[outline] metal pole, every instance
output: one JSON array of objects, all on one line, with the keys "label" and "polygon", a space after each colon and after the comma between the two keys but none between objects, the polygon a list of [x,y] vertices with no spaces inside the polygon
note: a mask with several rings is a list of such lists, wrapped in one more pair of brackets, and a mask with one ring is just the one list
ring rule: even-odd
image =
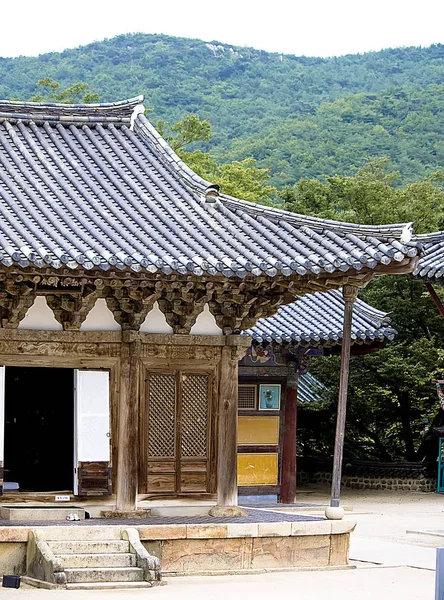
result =
[{"label": "metal pole", "polygon": [[436,553],[436,568],[435,591],[435,600],[444,600],[444,548],[437,548]]},{"label": "metal pole", "polygon": [[330,507],[340,507],[340,493],[343,452],[348,388],[349,368],[351,341],[351,334],[353,307],[358,293],[358,288],[350,285],[343,286],[344,310],[343,333],[341,352],[341,361],[339,391],[336,428],[332,482]]}]

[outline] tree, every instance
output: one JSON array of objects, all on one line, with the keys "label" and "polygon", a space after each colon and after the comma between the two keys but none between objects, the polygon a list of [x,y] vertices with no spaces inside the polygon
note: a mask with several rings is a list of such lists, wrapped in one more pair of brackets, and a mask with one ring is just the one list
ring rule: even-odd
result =
[{"label": "tree", "polygon": [[389,171],[390,160],[386,157],[370,160],[354,177],[340,176],[327,177],[324,183],[317,180],[303,178],[297,182],[293,188],[285,187],[279,195],[287,210],[323,218],[374,225],[387,223],[415,221],[415,229],[417,233],[444,229],[444,190],[442,186],[443,178],[442,173],[438,172],[433,174],[426,180],[401,187],[397,187],[399,180],[399,173]]},{"label": "tree", "polygon": [[[350,457],[360,458],[422,460],[427,450],[423,444],[428,428],[438,412],[436,393],[431,384],[432,378],[442,378],[444,366],[444,322],[425,289],[423,282],[408,276],[387,276],[374,279],[359,296],[371,305],[390,313],[393,325],[398,332],[394,342],[375,353],[352,357],[350,373],[347,434],[344,452]],[[415,221],[417,230],[423,232],[444,228],[444,193],[441,174],[437,173],[427,180],[398,188],[398,175],[389,171],[389,162],[383,158],[369,162],[355,177],[334,176],[326,178],[325,183],[314,180],[302,179],[292,188],[286,188],[280,195],[287,209],[311,215],[351,222],[374,224]],[[330,450],[333,445],[335,404],[338,390],[339,356],[313,359],[310,369],[331,389],[329,430]],[[438,291],[444,299],[443,289]]]},{"label": "tree", "polygon": [[88,104],[98,102],[99,100],[99,94],[88,91],[88,84],[80,82],[74,84],[62,90],[60,83],[48,77],[47,77],[38,81],[37,84],[41,89],[39,93],[33,96],[29,101],[36,102],[55,102],[67,104],[80,103]]},{"label": "tree", "polygon": [[219,164],[211,154],[200,149],[189,149],[189,147],[198,143],[209,142],[211,138],[211,127],[209,121],[200,119],[197,115],[190,114],[169,129],[165,122],[161,121],[156,124],[158,130],[187,165],[199,175],[205,179],[219,185],[222,193],[238,197],[241,199],[261,204],[272,205],[272,197],[278,192],[273,186],[267,185],[270,174],[268,169],[257,168],[255,159],[247,158],[241,161]]}]

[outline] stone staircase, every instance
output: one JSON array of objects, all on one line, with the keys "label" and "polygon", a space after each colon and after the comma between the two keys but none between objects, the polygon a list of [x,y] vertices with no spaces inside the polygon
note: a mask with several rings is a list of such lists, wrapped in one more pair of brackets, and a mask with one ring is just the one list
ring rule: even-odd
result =
[{"label": "stone staircase", "polygon": [[24,582],[35,586],[51,588],[55,587],[69,589],[106,589],[151,587],[160,583],[160,561],[149,554],[140,542],[138,531],[133,528],[81,526],[79,527],[43,527],[33,530],[28,543],[27,562],[27,576],[23,578]]}]

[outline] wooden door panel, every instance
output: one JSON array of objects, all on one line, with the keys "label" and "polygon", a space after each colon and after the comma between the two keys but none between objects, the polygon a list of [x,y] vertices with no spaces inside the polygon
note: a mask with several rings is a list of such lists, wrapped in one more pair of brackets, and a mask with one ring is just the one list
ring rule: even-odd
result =
[{"label": "wooden door panel", "polygon": [[181,472],[207,472],[207,460],[187,460],[181,459]]},{"label": "wooden door panel", "polygon": [[177,411],[177,378],[175,373],[167,372],[165,373],[149,373],[147,380],[148,421],[147,426],[148,441],[147,446],[148,454],[147,473],[147,493],[175,493],[177,488],[176,481]]},{"label": "wooden door panel", "polygon": [[151,372],[147,374],[147,452],[147,493],[208,493],[209,438],[211,376],[207,373],[174,372]]},{"label": "wooden door panel", "polygon": [[209,411],[209,374],[198,374],[182,373],[181,421],[181,457],[208,457],[208,433]]},{"label": "wooden door panel", "polygon": [[181,492],[207,492],[207,473],[186,473],[182,472],[181,475],[180,482]]},{"label": "wooden door panel", "polygon": [[112,491],[112,481],[110,435],[109,371],[81,370],[75,369],[74,373],[75,407],[75,431],[74,464],[75,468],[74,479],[74,494],[79,496],[98,495],[110,495]]},{"label": "wooden door panel", "polygon": [[82,462],[78,462],[78,495],[83,496],[87,496],[108,495],[112,493],[112,470],[108,461],[85,462]]},{"label": "wooden door panel", "polygon": [[148,473],[174,473],[176,470],[176,461],[174,460],[155,461],[149,460],[148,465]]},{"label": "wooden door panel", "polygon": [[148,455],[151,459],[155,457],[176,457],[176,452],[175,448],[176,442],[176,377],[174,373],[150,373],[148,381]]},{"label": "wooden door panel", "polygon": [[148,488],[149,492],[154,493],[174,493],[176,490],[176,474],[155,473],[153,474],[148,474]]}]

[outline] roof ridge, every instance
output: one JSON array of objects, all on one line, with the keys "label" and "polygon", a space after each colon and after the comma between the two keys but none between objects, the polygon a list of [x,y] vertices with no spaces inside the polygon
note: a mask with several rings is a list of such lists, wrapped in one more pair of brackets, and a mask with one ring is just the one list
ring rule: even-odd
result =
[{"label": "roof ridge", "polygon": [[[304,225],[312,229],[322,229],[326,228],[372,236],[382,236],[388,238],[394,238],[408,245],[413,235],[413,222],[382,225],[370,225],[351,223],[308,216],[273,207],[264,206],[225,194],[220,193],[218,199],[224,205],[231,209],[238,210],[257,216],[262,213],[266,218],[276,221],[284,221],[289,224]],[[204,196],[209,187],[214,187],[214,183],[204,179],[187,166],[161,135],[157,131],[149,120],[143,115],[138,115],[136,121],[136,131],[148,138],[148,142],[154,145],[162,157],[166,157],[170,168],[177,170],[190,187],[199,194]]]},{"label": "roof ridge", "polygon": [[115,102],[86,104],[82,103],[69,104],[52,102],[36,102],[26,101],[0,100],[0,116],[2,120],[46,120],[50,121],[57,120],[70,121],[93,121],[120,120],[129,121],[135,108],[143,103],[144,99],[143,94],[132,98]]},{"label": "roof ridge", "polygon": [[416,234],[416,238],[423,243],[431,243],[435,242],[444,241],[444,231],[442,230],[440,231],[420,234]]}]

